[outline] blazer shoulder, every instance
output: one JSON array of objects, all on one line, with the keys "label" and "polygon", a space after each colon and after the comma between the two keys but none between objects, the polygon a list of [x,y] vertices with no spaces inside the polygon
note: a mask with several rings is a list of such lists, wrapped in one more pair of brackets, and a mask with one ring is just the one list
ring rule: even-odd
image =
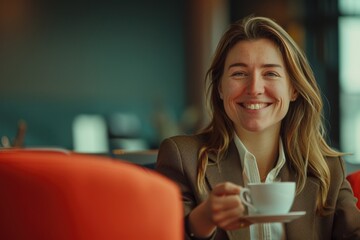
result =
[{"label": "blazer shoulder", "polygon": [[184,148],[188,149],[189,148],[194,149],[198,149],[205,144],[205,135],[203,134],[195,134],[193,135],[179,135],[170,137],[163,140],[162,144],[164,144],[166,142],[172,142],[176,144],[179,148]]},{"label": "blazer shoulder", "polygon": [[336,156],[338,157],[326,157],[326,161],[330,171],[334,176],[334,174],[338,175],[342,175],[338,177],[340,177],[344,178],[346,173],[345,165],[344,160],[341,156]]},{"label": "blazer shoulder", "polygon": [[161,161],[172,159],[171,161],[175,161],[175,158],[185,168],[192,167],[196,166],[199,152],[205,141],[202,135],[177,135],[164,139],[161,144],[159,149],[158,156],[158,162],[163,162]]}]

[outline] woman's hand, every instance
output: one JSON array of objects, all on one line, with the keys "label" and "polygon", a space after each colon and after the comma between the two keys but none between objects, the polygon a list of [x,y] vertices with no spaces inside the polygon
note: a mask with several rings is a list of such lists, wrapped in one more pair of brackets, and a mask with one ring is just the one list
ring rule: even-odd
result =
[{"label": "woman's hand", "polygon": [[217,227],[219,227],[225,230],[233,230],[249,226],[249,222],[240,217],[244,215],[245,208],[240,199],[239,195],[241,187],[235,184],[228,182],[217,184],[210,194],[207,200],[198,205],[190,214],[189,218],[190,224],[190,230],[198,237],[209,237],[214,232]]},{"label": "woman's hand", "polygon": [[215,186],[206,202],[207,207],[209,216],[211,218],[215,225],[225,230],[232,230],[248,226],[250,224],[247,220],[242,220],[240,217],[244,215],[245,208],[241,201],[239,197],[241,187],[235,184],[229,182],[225,182]]}]

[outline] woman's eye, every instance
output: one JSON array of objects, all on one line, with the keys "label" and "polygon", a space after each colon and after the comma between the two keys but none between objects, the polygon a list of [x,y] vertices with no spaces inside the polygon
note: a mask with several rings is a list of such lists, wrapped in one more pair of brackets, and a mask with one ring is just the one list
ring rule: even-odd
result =
[{"label": "woman's eye", "polygon": [[279,74],[278,74],[274,72],[268,72],[264,75],[271,77],[279,77]]},{"label": "woman's eye", "polygon": [[230,76],[237,77],[243,77],[247,75],[243,72],[235,72]]}]

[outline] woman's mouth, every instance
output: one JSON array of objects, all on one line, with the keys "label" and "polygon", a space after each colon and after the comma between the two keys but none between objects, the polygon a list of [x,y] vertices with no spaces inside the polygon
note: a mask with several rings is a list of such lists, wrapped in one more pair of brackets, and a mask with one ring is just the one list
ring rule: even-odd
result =
[{"label": "woman's mouth", "polygon": [[268,106],[270,104],[266,103],[243,103],[240,105],[247,109],[253,110],[257,110],[262,109]]}]

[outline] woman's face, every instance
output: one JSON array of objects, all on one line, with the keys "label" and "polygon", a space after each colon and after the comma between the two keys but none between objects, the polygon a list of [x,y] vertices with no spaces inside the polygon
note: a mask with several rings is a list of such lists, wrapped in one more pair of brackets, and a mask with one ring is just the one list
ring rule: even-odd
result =
[{"label": "woman's face", "polygon": [[295,100],[297,94],[291,85],[289,78],[281,53],[275,44],[271,41],[267,39],[257,39],[259,40],[243,41],[238,42],[229,52],[226,59],[219,89],[226,113],[233,122],[238,135],[251,132],[259,132],[270,131],[275,134],[279,134],[282,119],[284,118],[288,110],[290,101]]}]

